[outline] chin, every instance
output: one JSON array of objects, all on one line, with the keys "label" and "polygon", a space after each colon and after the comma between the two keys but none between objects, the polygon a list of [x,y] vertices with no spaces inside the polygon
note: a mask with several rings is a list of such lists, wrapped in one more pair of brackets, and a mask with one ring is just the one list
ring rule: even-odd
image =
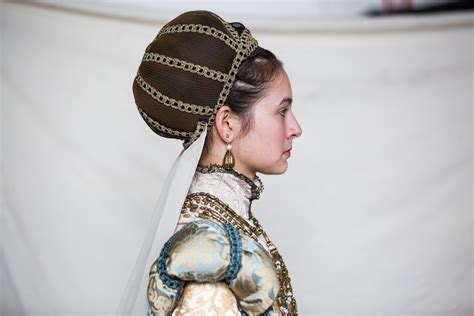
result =
[{"label": "chin", "polygon": [[278,165],[276,165],[276,164],[270,167],[260,171],[260,173],[266,174],[269,175],[278,175],[282,174],[286,172],[288,167],[288,163],[286,161],[285,163]]}]

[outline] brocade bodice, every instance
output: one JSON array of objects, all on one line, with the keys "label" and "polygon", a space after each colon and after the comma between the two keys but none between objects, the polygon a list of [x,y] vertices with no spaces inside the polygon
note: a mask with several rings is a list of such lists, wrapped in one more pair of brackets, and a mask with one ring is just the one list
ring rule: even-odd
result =
[{"label": "brocade bodice", "polygon": [[228,223],[234,225],[246,235],[258,242],[272,256],[275,269],[278,275],[280,287],[278,297],[274,303],[272,312],[267,315],[287,315],[292,316],[297,315],[297,308],[287,268],[276,247],[270,240],[256,218],[252,214],[251,207],[253,199],[258,199],[263,189],[263,185],[257,176],[252,180],[233,169],[229,170],[217,165],[198,166],[189,189],[188,194],[184,203],[176,230],[177,231],[183,226],[200,218],[212,219],[222,223]]}]

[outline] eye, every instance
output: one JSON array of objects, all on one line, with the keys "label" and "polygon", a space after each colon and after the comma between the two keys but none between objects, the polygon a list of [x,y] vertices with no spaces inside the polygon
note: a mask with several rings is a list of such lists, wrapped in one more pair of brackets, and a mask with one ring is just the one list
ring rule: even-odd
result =
[{"label": "eye", "polygon": [[288,108],[285,108],[283,109],[279,112],[282,117],[285,117],[288,110]]}]

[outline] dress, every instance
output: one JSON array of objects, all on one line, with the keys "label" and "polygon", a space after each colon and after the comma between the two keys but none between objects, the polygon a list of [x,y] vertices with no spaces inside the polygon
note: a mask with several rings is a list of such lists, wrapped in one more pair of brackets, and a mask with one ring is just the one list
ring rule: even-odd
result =
[{"label": "dress", "polygon": [[[149,315],[272,315],[297,315],[296,303],[286,267],[276,248],[251,212],[252,200],[258,199],[263,187],[259,178],[252,180],[234,170],[229,170],[217,165],[198,166],[182,208],[179,220],[174,234],[151,269],[148,289]],[[241,247],[240,256],[233,277],[228,278],[232,265],[236,264],[234,253],[238,253],[236,243]],[[162,281],[166,278],[176,281],[174,290]],[[232,244],[232,231],[235,231],[236,241]],[[214,259],[205,259],[208,254]],[[169,285],[173,287],[173,282],[169,280]]]}]

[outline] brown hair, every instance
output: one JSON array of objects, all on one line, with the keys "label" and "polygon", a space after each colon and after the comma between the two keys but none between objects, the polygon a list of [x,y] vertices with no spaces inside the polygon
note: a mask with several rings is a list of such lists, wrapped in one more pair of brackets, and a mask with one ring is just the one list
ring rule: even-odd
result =
[{"label": "brown hair", "polygon": [[[271,51],[258,47],[247,59],[243,61],[238,70],[232,87],[228,95],[224,104],[230,107],[231,110],[238,115],[242,123],[242,127],[240,136],[245,136],[251,129],[253,125],[253,106],[260,98],[264,97],[269,83],[275,78],[279,71],[283,70],[283,64]],[[208,131],[201,157],[205,157],[209,153],[213,140],[212,132]]]}]

